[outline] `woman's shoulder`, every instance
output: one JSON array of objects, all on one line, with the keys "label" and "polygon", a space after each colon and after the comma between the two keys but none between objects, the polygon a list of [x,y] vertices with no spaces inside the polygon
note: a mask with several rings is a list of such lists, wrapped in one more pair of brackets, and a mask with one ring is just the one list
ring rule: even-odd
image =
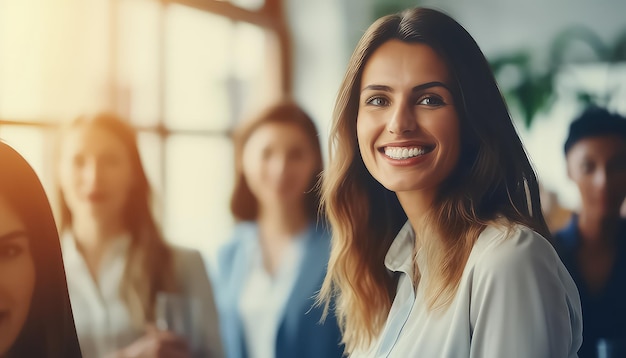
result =
[{"label": "woman's shoulder", "polygon": [[175,245],[170,245],[170,247],[175,258],[176,259],[183,259],[181,260],[189,259],[193,260],[197,259],[201,259],[201,254],[199,250],[183,246]]},{"label": "woman's shoulder", "polygon": [[470,255],[468,263],[476,266],[477,271],[505,272],[517,270],[521,267],[533,266],[541,263],[550,267],[555,266],[559,262],[558,255],[549,241],[534,230],[524,225],[504,222],[494,222],[487,226],[479,236]]},{"label": "woman's shoulder", "polygon": [[314,238],[318,240],[325,241],[331,241],[331,233],[330,224],[324,221],[316,221],[310,223],[308,230],[312,236]]},{"label": "woman's shoulder", "polygon": [[202,255],[198,250],[191,248],[175,245],[171,245],[175,267],[177,272],[183,275],[187,275],[197,271],[203,272],[206,269]]},{"label": "woman's shoulder", "polygon": [[220,250],[228,250],[241,245],[248,241],[253,240],[257,237],[258,230],[258,226],[256,222],[252,221],[243,221],[235,224],[232,230],[229,240],[221,246]]},{"label": "woman's shoulder", "polygon": [[581,310],[576,285],[550,242],[545,238],[530,228],[521,224],[501,225],[495,224],[487,227],[480,235],[470,255],[466,272],[470,273],[467,277],[474,282],[477,293],[482,290],[515,291],[522,287],[528,292],[534,290],[547,294],[566,298],[573,310]]},{"label": "woman's shoulder", "polygon": [[250,247],[256,241],[258,229],[256,222],[248,221],[241,222],[238,222],[233,228],[229,239],[218,248],[217,255],[217,265],[221,268],[228,268],[235,264],[236,257],[241,256],[240,253],[247,252],[246,247]]}]

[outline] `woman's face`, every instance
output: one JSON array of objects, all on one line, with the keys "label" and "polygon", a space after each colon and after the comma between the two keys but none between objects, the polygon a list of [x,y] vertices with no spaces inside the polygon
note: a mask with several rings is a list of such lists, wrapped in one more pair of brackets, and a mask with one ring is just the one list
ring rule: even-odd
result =
[{"label": "woman's face", "polygon": [[365,64],[362,76],[357,121],[357,136],[360,152],[365,165],[372,176],[386,188],[397,193],[419,191],[433,197],[439,186],[448,176],[457,164],[460,150],[459,120],[451,91],[451,78],[444,60],[428,45],[417,43],[407,43],[396,40],[390,40],[379,47]]},{"label": "woman's face", "polygon": [[305,193],[311,189],[311,182],[317,168],[318,157],[310,138],[297,124],[273,122],[260,125],[250,136],[245,144],[243,151],[243,174],[250,189],[261,205],[299,205],[303,203]]},{"label": "woman's face", "polygon": [[74,218],[90,216],[99,221],[106,222],[121,220],[133,182],[131,161],[128,153],[122,141],[108,130],[93,126],[86,125],[75,128],[69,131],[64,139],[61,151],[59,181],[64,198]]},{"label": "woman's face", "polygon": [[615,216],[619,215],[620,209],[626,195],[626,141],[619,136],[605,135],[607,136],[590,137],[579,140],[570,149],[567,154],[567,163],[568,175],[578,186],[582,201],[582,207],[585,212],[596,214],[600,217]]},{"label": "woman's face", "polygon": [[30,250],[29,238],[23,223],[16,213],[8,204],[4,198],[0,196],[0,356],[4,355],[9,350],[21,331],[28,316],[36,279],[34,260]]}]

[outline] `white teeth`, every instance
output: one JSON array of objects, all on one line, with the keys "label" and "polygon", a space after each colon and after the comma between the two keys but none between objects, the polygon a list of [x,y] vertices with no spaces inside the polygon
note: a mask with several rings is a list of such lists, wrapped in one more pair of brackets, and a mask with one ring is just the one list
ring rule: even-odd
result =
[{"label": "white teeth", "polygon": [[385,147],[385,152],[384,150],[385,155],[393,159],[401,160],[410,158],[425,154],[426,150],[422,147],[415,147],[411,148],[401,147]]}]

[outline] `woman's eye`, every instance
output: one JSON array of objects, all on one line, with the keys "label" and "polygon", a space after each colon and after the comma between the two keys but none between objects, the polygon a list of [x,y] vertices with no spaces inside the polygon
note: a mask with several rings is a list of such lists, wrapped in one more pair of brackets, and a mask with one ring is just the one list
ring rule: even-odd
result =
[{"label": "woman's eye", "polygon": [[266,148],[262,150],[261,155],[261,159],[263,160],[267,160],[271,158],[273,153],[272,154],[272,150],[270,148]]},{"label": "woman's eye", "polygon": [[366,104],[376,106],[384,106],[388,104],[388,102],[385,98],[381,97],[372,97],[366,101]]},{"label": "woman's eye", "polygon": [[104,155],[101,159],[101,163],[107,166],[116,166],[122,161],[117,156],[111,155]]},{"label": "woman's eye", "polygon": [[419,99],[418,104],[422,105],[431,106],[440,106],[445,104],[443,100],[441,98],[434,96],[426,96]]},{"label": "woman's eye", "polygon": [[583,162],[581,166],[583,173],[588,174],[594,171],[595,167],[593,163],[589,162]]},{"label": "woman's eye", "polygon": [[75,167],[79,168],[84,166],[85,164],[85,158],[82,156],[78,155],[73,158],[73,163]]},{"label": "woman's eye", "polygon": [[287,156],[288,158],[289,159],[295,161],[299,161],[303,159],[304,158],[304,154],[303,150],[297,149],[299,150],[294,150],[289,152]]},{"label": "woman's eye", "polygon": [[23,248],[18,245],[9,244],[7,245],[0,246],[0,260],[3,259],[9,259],[14,258],[18,256],[23,252]]}]

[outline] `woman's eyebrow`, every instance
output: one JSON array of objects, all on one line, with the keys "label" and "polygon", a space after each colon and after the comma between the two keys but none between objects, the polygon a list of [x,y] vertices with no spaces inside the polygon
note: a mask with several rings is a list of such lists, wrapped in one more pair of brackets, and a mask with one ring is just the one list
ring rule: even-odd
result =
[{"label": "woman's eyebrow", "polygon": [[[442,87],[450,91],[450,88],[445,83],[438,81],[433,81],[418,85],[412,88],[412,92],[417,92],[425,90],[434,87]],[[360,91],[362,92],[368,90],[382,91],[387,92],[393,92],[393,88],[389,87],[390,86],[373,84],[365,87]]]},{"label": "woman's eyebrow", "polygon": [[6,241],[24,236],[25,238],[27,235],[26,231],[22,230],[15,230],[2,235],[0,235],[0,241]]}]

